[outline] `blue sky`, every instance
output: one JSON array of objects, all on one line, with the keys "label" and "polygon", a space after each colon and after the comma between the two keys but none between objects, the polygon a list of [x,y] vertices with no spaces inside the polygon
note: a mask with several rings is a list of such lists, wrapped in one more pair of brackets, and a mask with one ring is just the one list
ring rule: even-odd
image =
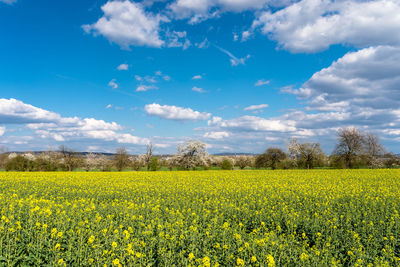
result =
[{"label": "blue sky", "polygon": [[393,0],[300,0],[256,0],[90,1],[0,0],[0,144],[11,150],[40,150],[58,147],[63,144],[80,151],[113,151],[118,147],[125,146],[133,153],[142,153],[147,142],[153,142],[158,153],[174,153],[177,144],[190,139],[199,139],[207,143],[209,152],[261,152],[270,146],[284,147],[289,138],[294,137],[304,141],[320,142],[327,153],[332,152],[338,128],[351,126],[377,134],[389,150],[400,152],[400,144],[400,36],[392,33],[400,31],[400,2]]}]

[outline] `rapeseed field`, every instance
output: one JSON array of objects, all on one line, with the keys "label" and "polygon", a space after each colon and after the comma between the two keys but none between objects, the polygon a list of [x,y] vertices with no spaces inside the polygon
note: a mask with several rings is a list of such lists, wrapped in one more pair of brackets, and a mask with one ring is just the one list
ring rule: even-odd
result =
[{"label": "rapeseed field", "polygon": [[287,171],[218,171],[99,173],[0,173],[0,265],[51,266],[242,266],[400,266],[400,170],[291,170]]}]

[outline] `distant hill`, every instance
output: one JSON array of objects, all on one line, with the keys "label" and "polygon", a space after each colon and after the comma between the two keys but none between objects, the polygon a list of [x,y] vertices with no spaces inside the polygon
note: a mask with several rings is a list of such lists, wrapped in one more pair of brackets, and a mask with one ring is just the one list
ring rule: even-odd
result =
[{"label": "distant hill", "polygon": [[211,155],[220,156],[254,156],[259,154],[249,153],[231,153],[225,152],[227,153],[219,153],[213,154]]}]

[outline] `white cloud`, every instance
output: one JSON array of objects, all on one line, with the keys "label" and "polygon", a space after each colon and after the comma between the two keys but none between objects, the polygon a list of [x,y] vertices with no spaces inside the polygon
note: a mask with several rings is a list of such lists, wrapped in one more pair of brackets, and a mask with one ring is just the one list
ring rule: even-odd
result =
[{"label": "white cloud", "polygon": [[158,88],[158,87],[151,85],[139,85],[136,89],[137,92],[144,92],[150,90],[157,90]]},{"label": "white cloud", "polygon": [[280,139],[276,137],[272,137],[268,136],[264,138],[266,139],[265,140],[272,142],[280,141],[278,140]]},{"label": "white cloud", "polygon": [[158,88],[157,86],[153,85],[147,85],[142,83],[146,83],[155,84],[161,81],[159,80],[161,79],[168,82],[169,80],[170,82],[171,78],[169,75],[164,74],[159,70],[154,73],[154,76],[147,75],[143,77],[136,75],[134,76],[137,81],[141,82],[141,84],[137,86],[136,90],[137,92],[141,92],[151,90],[157,90]]},{"label": "white cloud", "polygon": [[230,52],[229,51],[218,46],[215,46],[216,48],[230,57],[230,61],[232,66],[245,65],[245,61],[250,58],[250,55],[246,55],[248,56],[242,58],[238,58],[235,56]]},{"label": "white cloud", "polygon": [[165,43],[160,38],[159,34],[160,26],[160,22],[165,19],[158,15],[154,15],[145,11],[143,6],[139,3],[126,0],[124,1],[109,1],[101,7],[104,14],[96,23],[89,25],[84,25],[83,28],[86,32],[95,34],[96,35],[101,34],[109,40],[118,44],[127,50],[130,46],[143,46],[160,47]]},{"label": "white cloud", "polygon": [[6,127],[2,126],[0,126],[0,136],[3,136],[6,131]]},{"label": "white cloud", "polygon": [[167,42],[166,46],[169,47],[183,47],[181,48],[185,50],[191,46],[191,42],[190,41],[187,37],[187,35],[186,31],[178,32],[180,31],[175,31],[169,32],[169,30],[166,34]]},{"label": "white cloud", "polygon": [[204,93],[205,92],[204,89],[194,86],[192,89],[192,91],[194,91],[200,93]]},{"label": "white cloud", "polygon": [[140,144],[145,144],[148,140],[145,138],[136,137],[126,133],[122,133],[123,127],[115,122],[106,122],[103,120],[98,120],[93,118],[63,117],[59,114],[26,104],[21,101],[13,99],[0,99],[0,123],[7,124],[21,124],[25,125],[26,129],[30,130],[40,138],[47,139],[52,139],[59,142],[74,140],[83,140],[87,139],[92,140],[111,141],[115,141],[119,143]]},{"label": "white cloud", "polygon": [[61,116],[59,114],[52,112],[26,104],[21,101],[12,98],[8,99],[0,98],[0,123],[7,124],[12,124],[38,122],[48,122],[61,120]]},{"label": "white cloud", "polygon": [[309,104],[311,109],[322,110],[346,110],[357,107],[362,108],[384,109],[397,108],[400,100],[400,64],[400,47],[378,46],[363,49],[356,52],[349,52],[328,67],[314,74],[300,89],[290,91],[305,99],[309,99]]},{"label": "white cloud", "polygon": [[159,144],[155,144],[153,145],[157,148],[167,148],[171,146],[171,144],[163,144],[157,143]]},{"label": "white cloud", "polygon": [[211,115],[210,113],[195,111],[190,108],[185,108],[174,106],[162,105],[164,106],[154,103],[153,104],[149,104],[145,106],[145,110],[148,115],[155,116],[165,119],[174,120],[190,121],[207,120]]},{"label": "white cloud", "polygon": [[206,123],[210,126],[212,125],[216,125],[221,122],[222,122],[222,118],[217,116],[213,116],[215,117],[211,117],[213,118]]},{"label": "white cloud", "polygon": [[[157,71],[156,70],[155,75],[160,77],[164,80],[166,81],[170,81],[171,79],[172,78],[168,75],[163,74],[161,71]],[[155,79],[154,76],[153,78]]]},{"label": "white cloud", "polygon": [[243,33],[242,31],[242,36],[241,40],[244,41],[248,40],[252,34],[250,31],[244,31]]},{"label": "white cloud", "polygon": [[217,132],[206,132],[203,136],[203,137],[213,139],[222,139],[226,138],[230,136],[230,133],[225,131],[221,131]]},{"label": "white cloud", "polygon": [[198,23],[209,18],[218,16],[220,13],[229,11],[236,12],[241,12],[247,10],[253,10],[261,8],[265,6],[268,1],[266,0],[202,0],[177,0],[169,5],[168,9],[169,8],[177,19],[190,19],[189,22],[190,24]]},{"label": "white cloud", "polygon": [[3,3],[11,5],[12,4],[18,1],[16,0],[0,0],[0,2],[4,2]]},{"label": "white cloud", "polygon": [[251,111],[263,109],[268,107],[270,105],[266,104],[262,104],[258,105],[252,105],[244,108],[243,110],[246,111]]},{"label": "white cloud", "polygon": [[201,43],[196,43],[195,46],[201,49],[205,49],[209,47],[210,45],[210,43],[206,37]]},{"label": "white cloud", "polygon": [[112,104],[109,104],[104,108],[109,109],[112,107]]},{"label": "white cloud", "polygon": [[266,132],[271,131],[286,132],[295,131],[296,129],[295,125],[295,121],[288,120],[270,119],[265,119],[260,117],[252,116],[241,116],[243,117],[236,118],[229,120],[223,120],[220,118],[214,119],[208,122],[209,126],[215,126],[221,129],[228,129],[238,131],[257,131]]},{"label": "white cloud", "polygon": [[117,70],[128,70],[129,69],[129,65],[127,64],[120,64],[117,68]]},{"label": "white cloud", "polygon": [[193,80],[197,80],[202,79],[202,76],[200,75],[196,75],[192,77]]},{"label": "white cloud", "polygon": [[270,81],[261,79],[262,80],[258,80],[255,84],[256,87],[266,85],[270,83]]},{"label": "white cloud", "polygon": [[400,2],[396,0],[373,0],[369,1],[347,0],[332,1],[330,0],[303,0],[273,13],[270,11],[260,13],[259,17],[254,22],[252,28],[254,29],[260,27],[263,33],[267,35],[272,39],[277,41],[282,48],[295,52],[313,52],[325,50],[331,45],[338,44],[349,44],[359,47],[367,47],[373,45],[396,45],[400,44],[400,35],[392,33],[400,32]]},{"label": "white cloud", "polygon": [[108,86],[112,87],[113,89],[117,89],[119,87],[117,83],[116,84],[116,79],[112,79],[108,84]]}]

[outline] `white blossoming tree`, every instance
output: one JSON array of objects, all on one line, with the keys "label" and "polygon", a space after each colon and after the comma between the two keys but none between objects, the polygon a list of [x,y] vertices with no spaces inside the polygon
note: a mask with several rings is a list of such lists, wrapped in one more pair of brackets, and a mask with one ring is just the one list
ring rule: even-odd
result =
[{"label": "white blossoming tree", "polygon": [[177,154],[173,158],[174,163],[179,166],[185,169],[192,169],[198,166],[208,166],[209,160],[210,160],[209,155],[206,150],[206,144],[200,141],[196,140],[191,140],[182,144],[177,147]]}]

